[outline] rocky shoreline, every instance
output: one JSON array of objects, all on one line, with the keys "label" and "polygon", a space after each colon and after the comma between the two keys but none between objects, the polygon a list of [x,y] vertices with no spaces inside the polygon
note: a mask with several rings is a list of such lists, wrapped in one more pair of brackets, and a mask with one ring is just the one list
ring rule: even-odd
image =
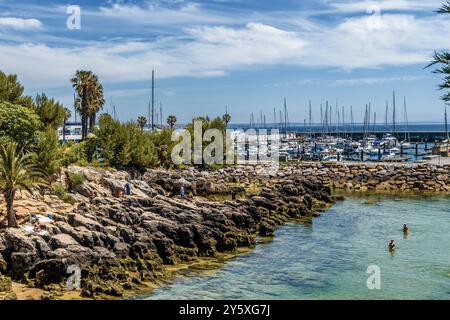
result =
[{"label": "rocky shoreline", "polygon": [[[276,178],[259,174],[247,174],[248,168],[228,168],[210,172],[190,169],[183,171],[150,170],[145,175],[93,168],[70,167],[61,174],[60,183],[68,185],[68,173],[78,173],[84,177],[84,182],[74,188],[72,196],[77,201],[72,205],[64,204],[54,196],[44,195],[22,195],[22,201],[33,201],[18,219],[25,224],[31,212],[50,218],[51,222],[44,224],[42,233],[38,234],[22,229],[0,228],[0,299],[13,299],[17,297],[12,288],[11,280],[19,282],[29,288],[39,288],[42,292],[41,299],[53,299],[64,296],[67,291],[68,267],[75,266],[80,269],[81,287],[75,295],[88,298],[109,297],[121,297],[128,291],[143,289],[145,283],[155,282],[165,277],[169,266],[192,262],[202,257],[213,257],[219,254],[236,252],[237,248],[254,247],[257,236],[271,236],[277,227],[290,219],[316,215],[340,198],[331,195],[331,188],[320,181],[314,181],[303,175],[294,173]],[[131,185],[133,196],[117,197],[127,180]],[[190,197],[182,200],[178,192],[182,183]],[[242,175],[229,175],[226,170],[241,171]],[[34,212],[38,204],[43,205],[39,212]]]}]

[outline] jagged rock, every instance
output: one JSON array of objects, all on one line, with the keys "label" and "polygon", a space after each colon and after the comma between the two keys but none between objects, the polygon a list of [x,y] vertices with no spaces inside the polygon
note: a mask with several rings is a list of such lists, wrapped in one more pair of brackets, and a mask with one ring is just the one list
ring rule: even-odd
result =
[{"label": "jagged rock", "polygon": [[13,278],[17,279],[21,279],[26,273],[32,269],[34,265],[38,260],[38,256],[36,252],[13,252],[10,257],[11,265],[11,274]]},{"label": "jagged rock", "polygon": [[66,248],[70,246],[74,246],[79,245],[77,241],[67,234],[59,234],[52,237],[49,242],[50,247],[54,250],[60,248]]},{"label": "jagged rock", "polygon": [[[198,256],[213,256],[218,252],[232,251],[241,246],[254,246],[256,234],[272,235],[275,229],[290,218],[310,214],[336,200],[331,195],[331,189],[319,181],[306,181],[293,171],[267,184],[268,175],[263,170],[251,169],[243,166],[238,168],[227,168],[219,171],[199,172],[194,169],[174,172],[161,170],[157,171],[150,170],[141,180],[131,180],[128,173],[93,169],[73,168],[67,169],[84,174],[87,181],[74,197],[78,201],[76,210],[72,206],[72,211],[54,215],[53,222],[45,226],[46,235],[27,234],[17,229],[0,231],[0,251],[4,258],[6,271],[17,277],[30,278],[29,282],[44,288],[60,283],[68,277],[67,266],[76,265],[82,270],[82,288],[85,295],[92,296],[101,293],[121,295],[123,291],[144,280],[153,280],[161,270],[161,264],[173,264],[183,261],[188,261]],[[228,197],[227,201],[213,201],[198,196],[188,200],[177,199],[180,183],[200,194],[212,194]],[[246,188],[260,187],[261,192],[252,192],[252,196],[235,200],[231,199],[231,192],[245,194]],[[123,188],[127,180],[132,184],[132,196],[118,197],[113,196]],[[242,182],[245,187],[237,186],[226,181]],[[328,174],[337,172],[323,169]]]}]

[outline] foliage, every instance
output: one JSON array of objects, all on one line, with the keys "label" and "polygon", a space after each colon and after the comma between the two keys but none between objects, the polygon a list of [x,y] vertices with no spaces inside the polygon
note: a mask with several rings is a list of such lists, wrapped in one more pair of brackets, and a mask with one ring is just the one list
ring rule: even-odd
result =
[{"label": "foliage", "polygon": [[83,174],[77,173],[69,172],[67,178],[68,176],[68,180],[69,190],[72,191],[83,184],[85,180],[85,176]]},{"label": "foliage", "polygon": [[226,127],[227,127],[229,123],[231,120],[231,115],[227,113],[222,116],[222,120],[224,123]]},{"label": "foliage", "polygon": [[32,98],[27,96],[23,96],[24,88],[17,80],[17,75],[8,75],[1,71],[0,72],[0,102],[8,102],[13,104],[20,105],[26,107],[31,107],[33,103]]},{"label": "foliage", "polygon": [[92,130],[96,123],[96,115],[102,108],[105,102],[103,92],[103,87],[100,83],[98,77],[91,71],[77,70],[74,76],[71,80],[72,86],[76,90],[78,97],[76,100],[77,111],[81,114],[82,128],[82,138],[83,140],[88,136],[88,132]]},{"label": "foliage", "polygon": [[[201,121],[202,125],[202,131],[201,136],[203,138],[206,131],[210,129],[218,129],[221,133],[224,140],[223,143],[223,154],[225,155],[226,146],[225,142],[226,132],[226,125],[220,117],[217,117],[212,120],[208,117],[198,117],[193,119],[192,123],[188,124],[185,129],[190,133],[192,140],[192,150],[194,150],[194,121]],[[212,141],[205,141],[204,142],[202,138],[202,155],[204,150]],[[204,167],[209,167],[204,163],[201,165]]]},{"label": "foliage", "polygon": [[[444,102],[450,102],[450,52],[444,52],[446,51],[438,52],[436,51],[433,56],[433,59],[426,68],[433,66],[439,66],[432,72],[437,74],[441,74],[444,76],[443,81],[439,86],[439,90],[444,90],[447,92],[441,97]],[[450,0],[449,0],[437,11],[440,13],[445,13],[450,14]]]},{"label": "foliage", "polygon": [[38,140],[39,135],[39,131],[42,127],[42,123],[39,118],[32,109],[18,105],[16,105],[6,102],[0,102],[0,143],[3,144],[12,141],[17,142],[21,148],[26,146],[29,147],[35,145]]},{"label": "foliage", "polygon": [[176,143],[176,142],[171,140],[173,129],[164,129],[160,132],[156,131],[152,132],[151,139],[154,145],[157,154],[158,160],[158,164],[163,167],[169,168],[172,164],[171,159],[171,154],[172,150]]},{"label": "foliage", "polygon": [[99,125],[94,132],[97,137],[97,144],[100,157],[109,165],[119,168],[126,168],[133,167],[140,170],[153,166],[157,163],[157,157],[151,134],[145,132],[133,123],[121,123],[113,119],[110,115],[104,114],[99,118]]},{"label": "foliage", "polygon": [[84,142],[76,143],[70,142],[66,143],[63,147],[62,154],[61,165],[66,167],[73,164],[84,166],[88,165],[87,152],[87,144],[84,140]]},{"label": "foliage", "polygon": [[56,195],[59,199],[65,202],[73,205],[76,201],[71,195],[67,193],[67,189],[66,188],[63,184],[59,183],[52,185],[52,194]]},{"label": "foliage", "polygon": [[450,13],[450,0],[447,0],[437,12],[440,13]]},{"label": "foliage", "polygon": [[167,119],[167,123],[171,129],[173,129],[177,121],[177,120],[176,116],[172,115],[169,115]]},{"label": "foliage", "polygon": [[36,148],[36,165],[50,177],[59,171],[60,166],[61,162],[61,147],[59,143],[59,139],[58,135],[56,131],[53,127],[49,125],[44,131],[40,133],[39,137],[39,141]]},{"label": "foliage", "polygon": [[31,153],[23,153],[19,148],[17,142],[9,142],[8,144],[4,145],[0,148],[0,190],[3,194],[6,202],[8,223],[8,227],[17,227],[17,222],[13,208],[14,198],[17,191],[24,190],[32,193],[32,187],[39,186],[46,186],[46,183],[44,179],[45,176],[43,172],[37,168],[32,158],[35,156]]},{"label": "foliage", "polygon": [[144,116],[139,116],[137,120],[137,123],[139,127],[140,127],[142,131],[147,123],[147,118]]},{"label": "foliage", "polygon": [[41,95],[37,94],[33,108],[35,112],[40,118],[41,122],[43,123],[45,127],[50,126],[55,129],[59,128],[63,123],[65,119],[66,113],[66,108],[61,104],[53,99],[48,98],[43,92]]}]

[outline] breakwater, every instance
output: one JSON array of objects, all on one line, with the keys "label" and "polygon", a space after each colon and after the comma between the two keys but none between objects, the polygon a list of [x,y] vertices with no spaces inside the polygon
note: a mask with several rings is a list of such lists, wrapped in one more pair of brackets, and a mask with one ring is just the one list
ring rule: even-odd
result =
[{"label": "breakwater", "polygon": [[373,190],[380,191],[407,191],[418,192],[422,191],[444,193],[450,192],[450,164],[438,165],[424,163],[420,164],[412,163],[362,163],[340,162],[300,162],[295,164],[282,165],[277,169],[263,165],[230,167],[210,172],[202,172],[191,170],[186,171],[179,175],[197,185],[193,188],[200,192],[214,193],[225,189],[224,185],[235,182],[247,187],[256,181],[262,185],[281,182],[289,176],[300,176],[312,182],[331,186],[336,189],[363,191]]}]

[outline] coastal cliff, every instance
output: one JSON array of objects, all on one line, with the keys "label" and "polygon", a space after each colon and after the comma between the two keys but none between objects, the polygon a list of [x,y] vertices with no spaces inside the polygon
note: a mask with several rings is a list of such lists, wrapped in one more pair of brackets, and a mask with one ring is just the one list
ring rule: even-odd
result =
[{"label": "coastal cliff", "polygon": [[[0,298],[11,299],[17,298],[10,281],[19,282],[30,288],[39,288],[43,299],[53,299],[63,295],[67,290],[66,280],[70,275],[69,266],[79,267],[81,279],[79,294],[84,297],[94,298],[100,295],[123,296],[126,291],[135,289],[165,276],[166,267],[196,260],[201,257],[213,257],[220,253],[235,252],[238,247],[253,247],[258,236],[272,236],[276,227],[291,219],[316,215],[339,199],[331,195],[331,189],[320,182],[307,179],[300,175],[279,176],[276,180],[265,179],[260,175],[246,175],[246,171],[239,168],[233,170],[241,170],[242,176],[223,179],[216,177],[227,172],[222,170],[212,172],[192,170],[178,171],[152,170],[143,175],[110,170],[76,167],[70,167],[61,174],[60,183],[67,185],[69,172],[84,176],[84,181],[75,187],[71,195],[75,201],[72,205],[64,203],[54,196],[36,194],[32,195],[27,194],[17,201],[19,209],[18,218],[22,225],[29,223],[31,213],[48,219],[39,233],[22,228],[0,228]],[[127,181],[131,184],[132,196],[119,195]],[[179,195],[180,185],[185,186],[188,199],[182,199]]]}]

